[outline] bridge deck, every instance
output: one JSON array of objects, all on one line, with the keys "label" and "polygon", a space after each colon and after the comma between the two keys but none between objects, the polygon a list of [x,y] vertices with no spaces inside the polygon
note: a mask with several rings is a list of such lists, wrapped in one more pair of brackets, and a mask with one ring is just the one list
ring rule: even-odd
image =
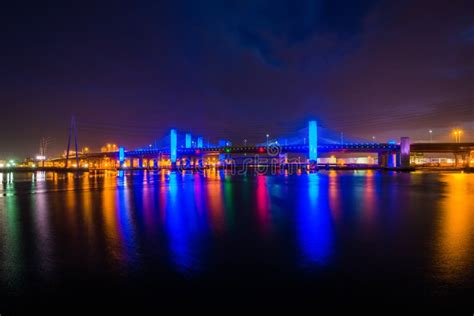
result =
[{"label": "bridge deck", "polygon": [[411,145],[411,151],[418,153],[448,153],[467,152],[474,151],[474,143],[416,143]]},{"label": "bridge deck", "polygon": [[[219,154],[268,154],[275,155],[287,153],[307,153],[309,149],[307,145],[285,145],[281,146],[233,146],[217,147],[195,148],[178,148],[177,153],[180,155]],[[395,152],[400,150],[400,145],[396,144],[380,143],[355,143],[351,144],[319,144],[318,151],[323,153],[328,152],[341,152],[348,153],[353,152],[368,153],[391,152]],[[138,158],[150,156],[169,155],[169,148],[161,148],[159,149],[152,149],[134,150],[125,152],[126,157]],[[93,159],[111,158],[118,159],[118,152],[108,152],[104,153],[93,153],[83,154],[79,156],[82,159],[88,158]],[[52,160],[64,160],[64,158],[56,158]],[[70,156],[71,161],[75,159],[74,155]]]},{"label": "bridge deck", "polygon": [[[307,153],[309,149],[307,145],[293,145],[275,146],[235,146],[217,147],[195,148],[178,148],[178,154],[190,154],[213,153],[232,153],[236,154],[241,153],[247,153],[264,154],[269,153],[273,154],[278,153]],[[400,150],[400,146],[396,144],[376,143],[358,143],[354,144],[323,144],[318,146],[318,152],[377,152],[396,151]],[[165,149],[147,149],[143,150],[126,152],[126,156],[137,156],[151,154],[166,154],[169,152]]]}]

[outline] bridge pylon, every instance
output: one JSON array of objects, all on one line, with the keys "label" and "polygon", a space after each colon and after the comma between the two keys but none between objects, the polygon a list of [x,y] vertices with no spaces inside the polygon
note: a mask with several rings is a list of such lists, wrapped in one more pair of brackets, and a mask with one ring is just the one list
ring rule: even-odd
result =
[{"label": "bridge pylon", "polygon": [[72,137],[74,133],[74,137],[75,151],[76,165],[78,169],[79,167],[78,144],[77,141],[77,129],[76,120],[74,116],[72,116],[71,119],[71,124],[70,124],[68,140],[66,155],[65,166],[66,170],[68,168],[68,164],[70,149]]},{"label": "bridge pylon", "polygon": [[177,153],[177,130],[173,128],[173,129],[170,130],[170,153],[171,167],[172,169],[176,169]]},{"label": "bridge pylon", "polygon": [[308,122],[308,151],[309,165],[311,169],[317,169],[318,151],[318,128],[317,121],[313,120]]}]

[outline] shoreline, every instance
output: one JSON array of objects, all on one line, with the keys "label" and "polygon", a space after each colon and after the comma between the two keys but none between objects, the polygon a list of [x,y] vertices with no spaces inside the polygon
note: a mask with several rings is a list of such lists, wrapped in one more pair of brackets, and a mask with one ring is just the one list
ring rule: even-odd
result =
[{"label": "shoreline", "polygon": [[[463,172],[470,173],[474,172],[474,167],[419,167],[393,168],[374,166],[346,166],[324,165],[318,165],[318,168],[307,169],[305,165],[300,165],[276,167],[265,165],[259,166],[248,166],[248,170],[262,169],[262,172],[266,170],[272,170],[283,171],[287,170],[296,172],[299,171],[307,171],[311,172],[335,170],[336,171],[343,171],[372,170],[396,172],[435,172]],[[93,173],[111,171],[160,171],[164,170],[175,171],[199,171],[215,169],[218,170],[234,170],[242,172],[241,166],[230,166],[226,167],[189,168],[179,168],[175,169],[167,168],[128,168],[106,169],[97,169],[57,168],[43,168],[39,167],[33,168],[22,167],[10,168],[1,168],[0,173],[22,173],[45,172],[68,173]]]}]

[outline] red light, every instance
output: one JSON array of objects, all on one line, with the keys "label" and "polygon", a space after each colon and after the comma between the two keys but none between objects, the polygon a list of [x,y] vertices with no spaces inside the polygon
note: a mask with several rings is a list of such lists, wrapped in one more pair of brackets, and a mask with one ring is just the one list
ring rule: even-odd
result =
[{"label": "red light", "polygon": [[258,151],[261,153],[265,152],[265,149],[262,147],[260,147]]},{"label": "red light", "polygon": [[200,154],[200,150],[195,150],[196,155],[197,154]]}]

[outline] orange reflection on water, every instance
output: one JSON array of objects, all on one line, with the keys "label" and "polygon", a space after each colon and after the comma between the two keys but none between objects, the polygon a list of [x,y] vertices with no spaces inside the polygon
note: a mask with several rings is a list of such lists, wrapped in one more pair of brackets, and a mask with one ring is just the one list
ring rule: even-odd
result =
[{"label": "orange reflection on water", "polygon": [[437,261],[440,277],[447,281],[456,281],[464,276],[464,270],[469,267],[473,262],[472,252],[474,244],[474,174],[446,174],[443,178],[446,184],[446,192],[441,203],[441,216],[439,220],[439,224],[437,248]]},{"label": "orange reflection on water", "polygon": [[83,192],[82,193],[82,205],[81,209],[83,212],[83,222],[85,226],[85,231],[87,235],[87,239],[91,248],[96,246],[95,242],[97,241],[95,234],[95,222],[93,217],[95,210],[93,209],[92,200],[93,197],[91,188],[90,181],[89,173],[86,173],[82,178],[81,184]]},{"label": "orange reflection on water", "polygon": [[329,179],[329,203],[332,215],[334,219],[334,220],[338,220],[340,218],[341,214],[341,200],[340,191],[337,172],[334,170],[330,170],[328,175]]},{"label": "orange reflection on water", "polygon": [[104,187],[102,190],[102,212],[104,223],[104,228],[106,243],[106,250],[113,259],[114,261],[121,262],[124,256],[123,252],[124,252],[122,240],[119,236],[117,209],[116,200],[116,189],[112,186],[117,182],[113,177],[105,175],[104,178]]},{"label": "orange reflection on water", "polygon": [[65,187],[65,207],[66,217],[67,223],[66,223],[67,230],[70,235],[71,240],[77,241],[79,238],[78,233],[78,229],[77,225],[79,221],[78,218],[78,214],[77,210],[78,210],[77,200],[78,192],[76,189],[76,183],[75,174],[71,173],[66,173],[64,180],[66,184]]},{"label": "orange reflection on water", "polygon": [[365,174],[364,200],[364,219],[366,223],[371,227],[374,221],[376,205],[376,198],[375,177],[375,173],[371,170],[367,170]]},{"label": "orange reflection on water", "polygon": [[167,208],[167,198],[169,190],[169,182],[170,172],[164,171],[160,173],[160,177],[159,184],[160,182],[159,191],[159,211],[160,211],[159,215],[162,222],[166,222]]},{"label": "orange reflection on water", "polygon": [[[36,248],[38,252],[39,262],[42,272],[42,277],[47,276],[52,268],[52,263],[48,259],[52,254],[53,251],[52,246],[53,239],[51,237],[51,227],[49,210],[50,206],[47,194],[45,191],[47,190],[46,181],[36,181],[32,183],[32,191],[36,192],[32,196],[32,200],[34,212],[34,218],[36,234],[35,242],[37,243]],[[36,178],[42,178],[44,171],[41,177]],[[42,172],[38,172],[39,175]]]},{"label": "orange reflection on water", "polygon": [[210,173],[209,178],[206,182],[207,192],[207,203],[210,221],[210,223],[214,231],[221,234],[224,230],[225,226],[224,211],[223,207],[222,186],[221,177],[219,172],[213,172],[215,173]]}]

